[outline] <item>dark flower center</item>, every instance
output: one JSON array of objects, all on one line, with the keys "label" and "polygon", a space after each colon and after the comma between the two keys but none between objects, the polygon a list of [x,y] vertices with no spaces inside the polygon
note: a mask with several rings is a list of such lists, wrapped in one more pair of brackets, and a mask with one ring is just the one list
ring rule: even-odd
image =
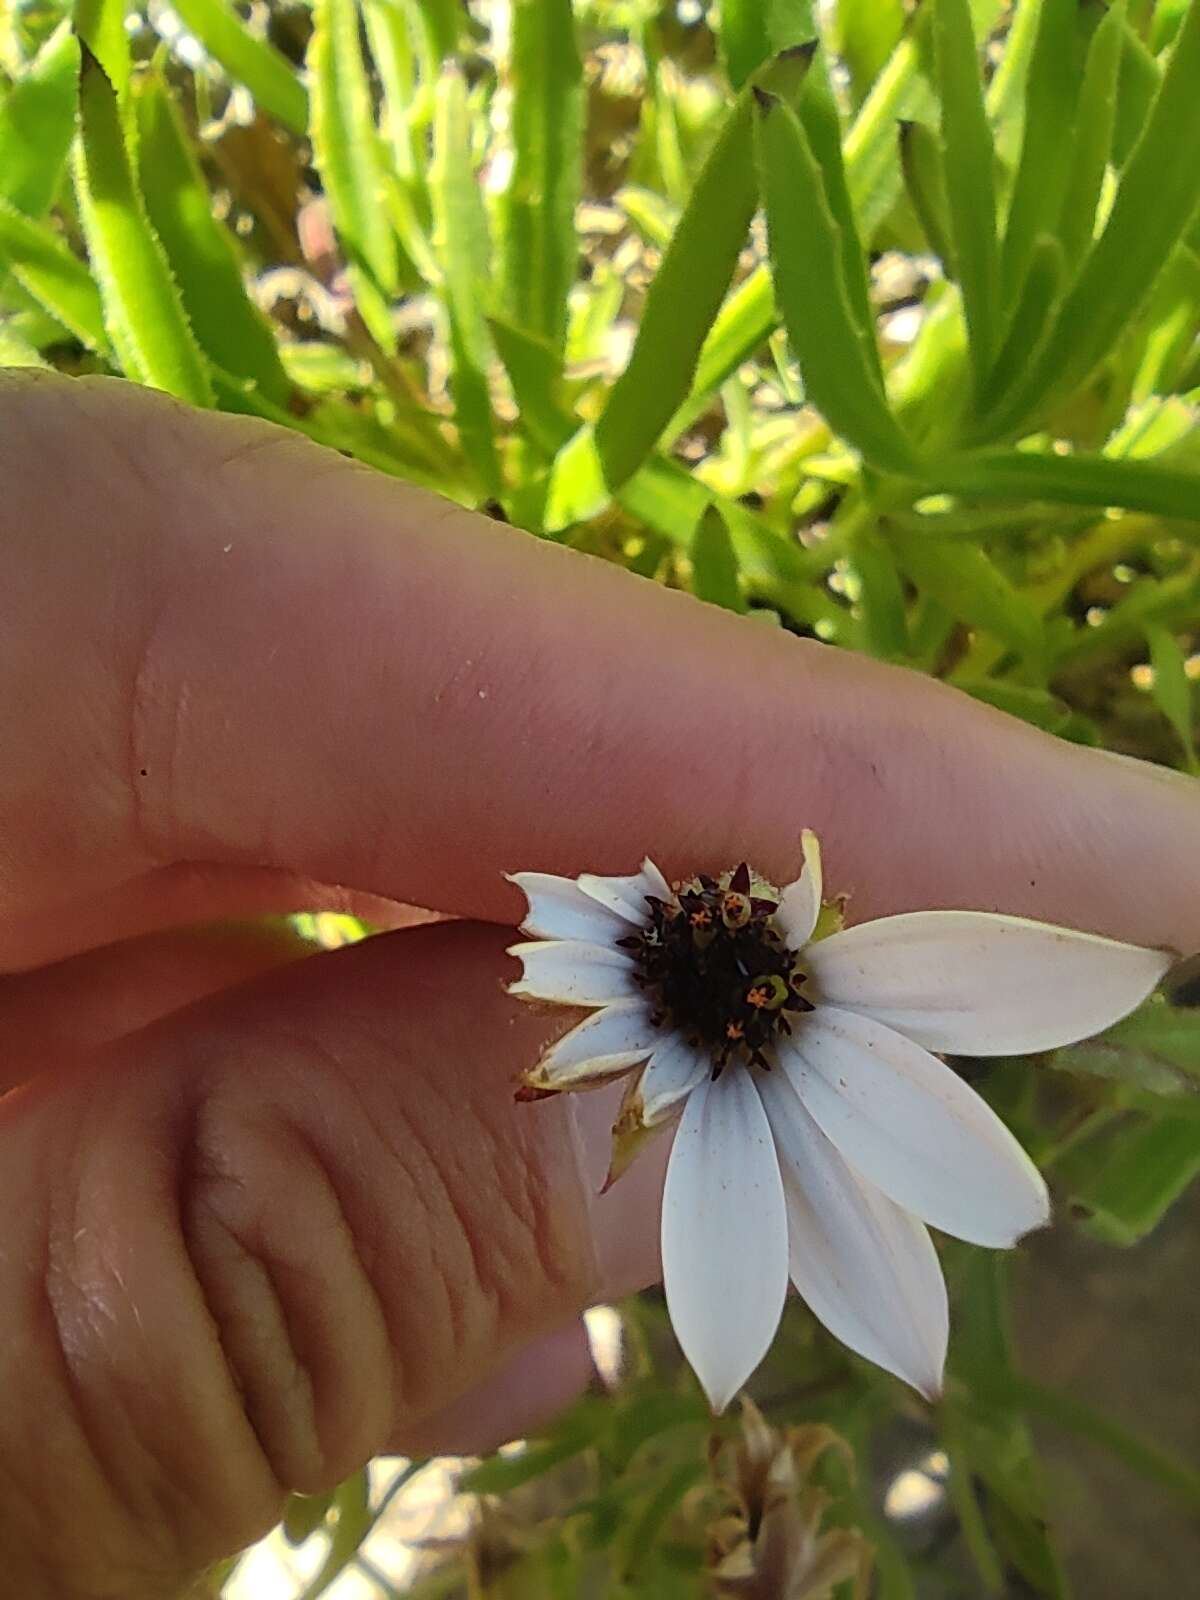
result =
[{"label": "dark flower center", "polygon": [[764,1051],[780,1033],[792,1033],[787,1014],[814,1009],[800,991],[805,977],[772,921],[779,904],[778,892],[753,878],[746,863],[716,878],[704,873],[680,886],[669,902],[648,895],[650,922],[644,931],[618,941],[636,957],[636,980],[653,1002],[653,1023],[680,1031],[691,1044],[710,1049],[715,1079],[731,1059],[770,1069]]}]

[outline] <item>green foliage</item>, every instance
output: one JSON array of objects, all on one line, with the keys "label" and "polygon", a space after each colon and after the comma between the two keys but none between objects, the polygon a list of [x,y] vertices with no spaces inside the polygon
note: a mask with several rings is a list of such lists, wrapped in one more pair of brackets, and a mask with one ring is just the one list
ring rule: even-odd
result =
[{"label": "green foliage", "polygon": [[[1046,732],[1195,772],[1200,580],[1200,0],[1017,0],[727,2],[688,21],[645,0],[517,0],[493,13],[447,0],[312,0],[312,6],[175,0],[185,42],[153,11],[129,28],[123,0],[0,3],[0,362],[122,374],[200,404],[255,411],[361,460],[744,615],[739,627],[776,625],[933,674]],[[949,1246],[955,1372],[942,1409],[918,1411],[895,1384],[844,1354],[795,1307],[759,1383],[772,1421],[828,1421],[854,1446],[858,1478],[823,1467],[835,1518],[869,1531],[884,1599],[949,1592],[941,1555],[915,1556],[881,1512],[866,1464],[902,1418],[915,1418],[950,1462],[949,1497],[972,1593],[1066,1594],[1028,1417],[1077,1435],[1189,1505],[1198,1501],[1195,1473],[1108,1417],[1023,1375],[1008,1332],[1003,1263]],[[635,1370],[612,1400],[591,1397],[525,1450],[481,1463],[468,1488],[524,1522],[506,1548],[517,1587],[480,1593],[695,1595],[714,1494],[702,1460],[709,1422],[651,1300],[629,1307]],[[1039,1063],[997,1063],[987,1089],[1050,1174],[1059,1206],[1094,1241],[1130,1247],[1154,1228],[1200,1170],[1200,1017],[1159,997],[1107,1034]],[[324,1540],[316,1594],[355,1561],[381,1507],[358,1476],[326,1501],[292,1503],[286,1527],[294,1541]]]}]

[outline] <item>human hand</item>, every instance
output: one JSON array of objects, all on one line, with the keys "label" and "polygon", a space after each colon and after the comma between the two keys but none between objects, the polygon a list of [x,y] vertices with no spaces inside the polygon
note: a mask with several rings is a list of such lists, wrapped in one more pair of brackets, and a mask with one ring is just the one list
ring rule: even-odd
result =
[{"label": "human hand", "polygon": [[[274,1522],[286,1490],[324,1490],[373,1453],[470,1447],[530,1426],[587,1381],[579,1309],[655,1278],[659,1171],[645,1163],[600,1198],[611,1105],[604,1097],[514,1107],[512,1083],[537,1055],[550,1024],[505,995],[507,931],[524,907],[505,870],[627,872],[648,852],[674,877],[747,857],[781,882],[796,870],[802,825],[821,833],[830,887],[851,891],[855,919],[930,904],[1006,910],[1186,952],[1200,947],[1200,903],[1178,865],[1200,855],[1200,811],[1189,779],[1047,738],[920,677],[779,634],[460,511],[252,420],[199,413],[119,382],[21,374],[0,382],[0,482],[5,486],[0,649],[0,1087],[0,1385],[0,1540],[9,1584],[26,1598],[161,1597]],[[305,958],[285,934],[230,919],[346,902],[387,924],[406,903],[472,920],[404,928],[345,951]]]}]

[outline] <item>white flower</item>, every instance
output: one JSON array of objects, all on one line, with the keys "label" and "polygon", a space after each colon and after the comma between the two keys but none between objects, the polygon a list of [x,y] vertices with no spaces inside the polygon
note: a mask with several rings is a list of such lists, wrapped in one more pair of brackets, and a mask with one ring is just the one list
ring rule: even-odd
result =
[{"label": "white flower", "polygon": [[634,1070],[617,1124],[616,1172],[647,1131],[679,1118],[662,1197],[663,1284],[674,1329],[715,1410],[721,1411],[765,1355],[780,1320],[789,1276],[812,1311],[843,1343],[933,1398],[940,1392],[948,1329],[946,1290],[926,1224],[976,1244],[1004,1248],[1049,1219],[1049,1201],[1042,1175],[991,1108],[932,1051],[991,1057],[1049,1050],[1098,1032],[1134,1008],[1156,985],[1171,961],[1163,952],[1001,914],[947,910],[894,915],[825,935],[818,840],[806,831],[802,876],[779,892],[741,868],[671,887],[650,860],[629,877],[513,875],[530,903],[522,928],[534,941],[512,947],[525,968],[512,993],[595,1010],[554,1044],[525,1076],[526,1095],[586,1088]]}]

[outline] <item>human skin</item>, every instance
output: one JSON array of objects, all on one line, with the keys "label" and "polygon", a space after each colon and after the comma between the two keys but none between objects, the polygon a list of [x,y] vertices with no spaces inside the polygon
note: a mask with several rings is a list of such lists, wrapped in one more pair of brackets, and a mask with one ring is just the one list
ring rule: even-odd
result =
[{"label": "human skin", "polygon": [[[855,919],[926,905],[1006,910],[1186,953],[1200,948],[1200,803],[1190,779],[1048,738],[923,677],[796,639],[467,513],[256,420],[200,413],[122,382],[0,375],[0,1243],[0,1538],[7,1583],[26,1600],[160,1600],[274,1523],[287,1490],[325,1490],[372,1454],[487,1444],[538,1421],[588,1380],[580,1310],[655,1279],[661,1151],[599,1198],[608,1099],[514,1105],[513,1082],[561,1022],[507,997],[505,945],[523,906],[505,871],[630,872],[647,852],[673,877],[747,858],[778,882],[796,874],[802,826],[821,835],[830,889],[851,891]],[[394,930],[348,950],[312,955],[265,913],[353,905]],[[405,906],[426,907],[455,919],[408,927]]]}]

